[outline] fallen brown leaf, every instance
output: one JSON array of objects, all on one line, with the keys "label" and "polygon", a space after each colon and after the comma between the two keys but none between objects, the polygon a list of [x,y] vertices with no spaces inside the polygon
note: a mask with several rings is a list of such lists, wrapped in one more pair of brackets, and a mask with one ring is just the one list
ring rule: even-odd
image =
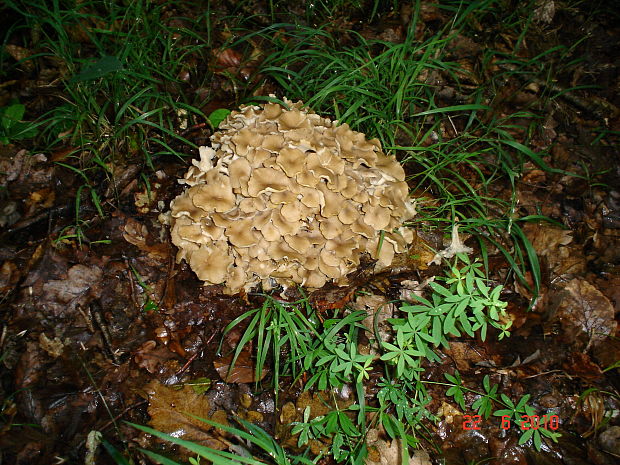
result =
[{"label": "fallen brown leaf", "polygon": [[615,334],[617,324],[614,318],[614,309],[609,301],[598,289],[582,278],[574,278],[560,289],[553,292],[549,297],[549,308],[551,315],[550,323],[560,323],[567,342],[577,344],[576,350],[580,350],[584,352],[606,340],[610,336]]},{"label": "fallen brown leaf", "polygon": [[262,380],[266,375],[268,371],[264,366],[262,371],[260,379],[256,379],[255,374],[255,365],[252,359],[250,350],[243,350],[231,368],[231,366],[233,355],[224,356],[214,360],[214,366],[223,381],[230,383],[251,383]]},{"label": "fallen brown leaf", "polygon": [[153,259],[162,261],[168,259],[168,249],[166,245],[162,243],[158,243],[150,244],[148,240],[149,232],[145,225],[132,218],[128,218],[123,228],[123,238],[128,242],[134,245],[144,252],[147,252],[149,257]]},{"label": "fallen brown leaf", "polygon": [[210,415],[211,407],[207,397],[202,394],[198,394],[189,386],[184,386],[180,389],[165,386],[154,379],[145,388],[149,398],[148,414],[152,417],[149,423],[154,429],[176,437],[219,450],[223,450],[227,445],[213,427],[201,421],[190,416],[192,415],[227,425],[226,412],[219,410]]},{"label": "fallen brown leaf", "polygon": [[604,378],[601,368],[591,360],[591,358],[586,354],[579,352],[575,352],[570,354],[563,366],[564,370],[569,374],[576,377],[593,382],[595,381],[599,381]]},{"label": "fallen brown leaf", "polygon": [[157,341],[149,340],[142,344],[142,346],[135,352],[134,359],[138,366],[145,369],[150,373],[156,373],[160,365],[163,365],[171,359],[175,358],[175,354],[173,353],[164,346],[157,348]]}]

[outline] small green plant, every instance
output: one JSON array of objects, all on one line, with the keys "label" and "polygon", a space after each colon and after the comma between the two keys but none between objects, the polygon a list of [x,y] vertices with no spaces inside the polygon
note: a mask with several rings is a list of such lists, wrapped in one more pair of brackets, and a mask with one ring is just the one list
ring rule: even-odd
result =
[{"label": "small green plant", "polygon": [[378,384],[379,390],[377,394],[379,405],[377,409],[367,409],[371,411],[378,411],[381,424],[389,436],[394,439],[404,439],[405,443],[412,447],[417,447],[419,441],[417,437],[418,431],[423,430],[423,420],[437,421],[437,419],[426,407],[432,400],[422,382],[382,378]]},{"label": "small green plant", "polygon": [[[471,408],[477,410],[478,414],[482,416],[487,419],[489,418],[492,412],[493,407],[493,403],[497,398],[498,385],[491,384],[489,376],[485,375],[483,379],[483,384],[484,394],[480,397],[474,401]],[[461,382],[459,378],[459,385]],[[450,395],[449,393],[446,395]]]},{"label": "small green plant", "polygon": [[402,318],[392,319],[391,323],[396,335],[393,342],[380,342],[385,352],[380,358],[396,367],[396,378],[403,378],[408,380],[419,379],[419,375],[422,371],[421,360],[440,361],[437,355],[431,347],[448,346],[448,337],[453,336],[459,337],[464,333],[471,337],[478,333],[485,341],[489,324],[500,330],[499,339],[509,336],[510,319],[504,323],[506,303],[499,298],[503,286],[499,285],[492,289],[488,284],[480,263],[470,261],[466,255],[458,253],[450,269],[449,276],[443,279],[445,285],[435,282],[429,283],[432,293],[431,300],[418,296],[412,296],[420,303],[416,305],[403,305],[400,309],[406,316]]},{"label": "small green plant", "polygon": [[308,405],[303,412],[303,421],[293,423],[292,434],[298,434],[298,447],[305,446],[310,439],[331,438],[330,452],[337,462],[345,461],[351,457],[351,451],[355,450],[355,445],[362,434],[359,427],[350,419],[351,410],[335,408],[326,414],[310,419],[311,409]]},{"label": "small green plant", "polygon": [[232,112],[228,109],[219,108],[215,110],[209,114],[208,119],[213,128],[218,128],[220,123],[227,118],[227,116]]},{"label": "small green plant", "polygon": [[[473,262],[464,254],[459,254],[454,259],[446,276],[430,284],[430,298],[416,297],[417,303],[400,306],[401,317],[389,319],[395,337],[390,341],[374,341],[381,354],[361,353],[358,345],[360,333],[374,334],[361,323],[367,316],[366,312],[355,310],[335,310],[333,317],[320,322],[306,299],[286,304],[266,295],[262,307],[246,312],[228,325],[225,333],[246,319],[248,324],[235,351],[233,363],[250,340],[256,340],[256,367],[258,380],[270,353],[273,367],[272,387],[277,391],[280,378],[285,374],[298,379],[304,374],[307,378],[304,389],[341,389],[346,385],[353,386],[356,402],[345,411],[335,407],[329,414],[311,419],[309,410],[304,411],[304,420],[294,424],[293,433],[299,434],[298,443],[303,446],[310,439],[327,438],[331,443],[332,456],[339,462],[353,460],[366,454],[364,439],[368,412],[376,412],[386,432],[393,438],[399,438],[411,446],[418,444],[423,420],[434,420],[433,416],[425,407],[431,401],[422,378],[424,360],[435,362],[440,360],[433,348],[448,347],[450,338],[463,336],[486,338],[489,325],[499,330],[499,339],[509,336],[510,321],[504,323],[506,303],[501,300],[502,286],[492,287],[486,277],[481,263]],[[363,384],[372,372],[381,369],[386,373],[378,384],[378,406],[367,406],[364,399]],[[449,393],[463,403],[461,381],[457,374]],[[353,422],[350,416],[353,411],[358,411],[357,422]],[[279,359],[284,350],[290,355],[286,360]],[[488,395],[495,394],[490,386]]]},{"label": "small green plant", "polygon": [[36,136],[38,132],[37,124],[22,121],[26,109],[24,105],[19,103],[15,103],[8,106],[0,108],[0,144],[6,145],[13,141],[17,141],[26,139],[30,139]]},{"label": "small green plant", "polygon": [[159,307],[156,302],[152,298],[153,294],[151,288],[146,284],[141,276],[132,264],[131,269],[137,281],[137,283],[143,291],[144,294],[142,310],[146,313],[153,311],[159,311]]},{"label": "small green plant", "polygon": [[495,411],[492,415],[502,417],[502,424],[511,420],[520,427],[521,435],[519,441],[519,445],[526,444],[531,438],[536,449],[540,451],[542,447],[542,442],[543,436],[550,439],[556,443],[561,434],[551,430],[545,425],[540,424],[540,417],[534,408],[527,403],[530,397],[530,394],[523,395],[516,404],[505,395],[501,393],[501,398],[502,402],[506,408]]},{"label": "small green plant", "polygon": [[[516,425],[520,433],[519,445],[523,445],[531,439],[537,451],[541,451],[543,438],[547,438],[556,443],[561,434],[556,432],[559,422],[556,415],[538,415],[536,411],[528,402],[531,396],[527,394],[521,397],[517,402],[513,402],[509,397],[502,393],[498,395],[498,386],[491,383],[488,374],[483,379],[484,392],[475,391],[464,386],[460,375],[457,370],[454,375],[446,373],[445,377],[451,384],[447,392],[448,396],[452,397],[462,410],[467,410],[463,395],[466,390],[481,396],[472,403],[471,408],[477,411],[480,418],[488,419],[491,415],[502,418],[500,428],[507,430]],[[504,408],[493,411],[494,404]]]},{"label": "small green plant", "polygon": [[103,447],[117,465],[132,465],[134,462],[127,459],[123,453],[107,440],[102,438],[101,441]]},{"label": "small green plant", "polygon": [[307,372],[312,374],[308,380],[305,389],[309,389],[315,385],[320,391],[329,388],[339,388],[348,382],[360,383],[368,378],[375,357],[367,354],[360,354],[357,347],[358,332],[363,329],[360,322],[366,318],[366,313],[361,311],[354,311],[339,317],[325,320],[320,331],[303,358],[303,369]]},{"label": "small green plant", "polygon": [[[350,382],[360,382],[367,379],[375,356],[359,353],[357,346],[357,336],[359,331],[364,329],[360,322],[367,316],[365,312],[357,311],[327,319],[320,323],[314,311],[306,298],[290,303],[283,302],[266,295],[262,307],[246,312],[228,324],[224,330],[225,334],[240,323],[247,320],[247,326],[234,352],[230,370],[240,354],[249,341],[256,339],[256,379],[261,379],[264,367],[271,354],[273,369],[272,386],[277,390],[280,378],[285,375],[298,379],[304,372],[310,375],[305,388],[317,387],[320,391],[329,388],[339,388]],[[286,360],[279,359],[284,349],[289,355]]]}]

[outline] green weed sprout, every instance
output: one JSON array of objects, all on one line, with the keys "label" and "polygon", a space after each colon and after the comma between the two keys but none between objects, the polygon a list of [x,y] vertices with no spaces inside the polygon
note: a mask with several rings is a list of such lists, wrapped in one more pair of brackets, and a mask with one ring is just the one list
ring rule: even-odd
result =
[{"label": "green weed sprout", "polygon": [[0,144],[6,145],[14,141],[19,141],[35,137],[38,133],[37,126],[42,123],[30,123],[22,121],[26,109],[24,105],[19,103],[14,103],[8,106],[0,108]]}]

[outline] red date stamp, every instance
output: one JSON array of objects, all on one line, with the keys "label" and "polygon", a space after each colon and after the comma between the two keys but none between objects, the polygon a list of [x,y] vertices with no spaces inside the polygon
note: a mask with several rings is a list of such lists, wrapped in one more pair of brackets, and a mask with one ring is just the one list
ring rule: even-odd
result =
[{"label": "red date stamp", "polygon": [[[517,423],[522,431],[545,429],[555,431],[559,428],[560,419],[558,415],[541,415],[522,415]],[[481,415],[463,415],[464,420],[462,424],[463,430],[481,430],[480,425],[483,420]],[[503,415],[501,418],[500,428],[504,430],[510,429],[512,425],[512,418],[508,415]]]}]

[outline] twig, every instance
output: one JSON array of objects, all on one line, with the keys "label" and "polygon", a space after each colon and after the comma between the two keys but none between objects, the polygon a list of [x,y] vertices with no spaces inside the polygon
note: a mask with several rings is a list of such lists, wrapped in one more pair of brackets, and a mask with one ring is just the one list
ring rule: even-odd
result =
[{"label": "twig", "polygon": [[132,405],[127,407],[120,413],[106,423],[101,429],[103,431],[107,429],[128,412],[131,410],[146,404],[148,404],[148,400],[143,400],[141,401],[136,403]]},{"label": "twig", "polygon": [[179,371],[175,373],[175,377],[178,378],[188,369],[191,364],[198,356],[202,351],[204,347],[208,345],[214,338],[217,333],[218,332],[213,332],[206,342],[200,345],[198,349],[187,361]]}]

